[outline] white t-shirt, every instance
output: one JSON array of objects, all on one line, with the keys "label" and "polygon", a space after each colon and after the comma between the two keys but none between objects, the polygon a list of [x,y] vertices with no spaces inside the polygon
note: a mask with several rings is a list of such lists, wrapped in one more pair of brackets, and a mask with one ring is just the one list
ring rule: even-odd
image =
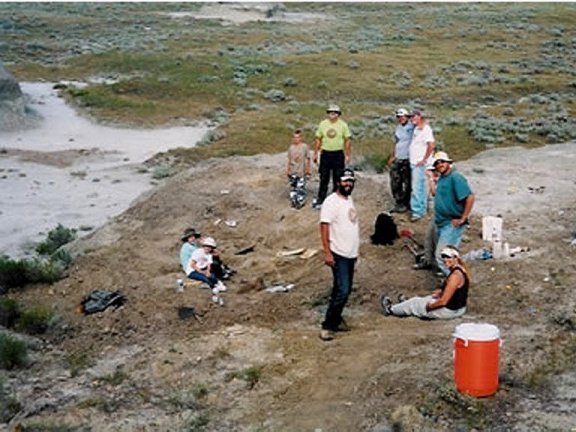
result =
[{"label": "white t-shirt", "polygon": [[191,265],[192,261],[196,262],[198,268],[203,269],[207,268],[212,262],[212,254],[206,253],[203,247],[198,247],[200,248],[195,249],[192,255],[187,269],[186,274],[190,274],[191,272],[195,270]]},{"label": "white t-shirt", "polygon": [[356,258],[358,255],[360,239],[359,238],[359,226],[357,213],[351,196],[346,199],[336,194],[338,193],[332,193],[326,198],[322,204],[320,215],[320,223],[329,223],[330,248],[334,253],[347,258]]},{"label": "white t-shirt", "polygon": [[412,139],[409,149],[410,163],[412,164],[416,164],[421,161],[426,153],[427,147],[427,143],[434,142],[434,137],[432,129],[428,124],[425,124],[423,128],[419,129],[418,127],[414,128]]}]

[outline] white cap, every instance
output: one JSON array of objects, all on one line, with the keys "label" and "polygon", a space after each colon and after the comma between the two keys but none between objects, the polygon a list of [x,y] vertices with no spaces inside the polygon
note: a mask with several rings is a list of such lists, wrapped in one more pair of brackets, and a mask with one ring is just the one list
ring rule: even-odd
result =
[{"label": "white cap", "polygon": [[405,116],[410,116],[410,113],[404,108],[400,108],[395,111],[395,113],[396,117]]},{"label": "white cap", "polygon": [[335,104],[330,104],[327,109],[326,111],[327,113],[332,112],[336,112],[339,114],[341,114],[341,110],[339,106]]},{"label": "white cap", "polygon": [[207,246],[215,248],[217,247],[217,245],[215,241],[212,237],[205,237],[202,242],[202,246]]}]

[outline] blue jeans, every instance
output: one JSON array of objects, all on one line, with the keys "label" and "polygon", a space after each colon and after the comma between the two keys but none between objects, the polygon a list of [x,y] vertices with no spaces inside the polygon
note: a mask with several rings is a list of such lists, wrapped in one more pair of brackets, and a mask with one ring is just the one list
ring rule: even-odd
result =
[{"label": "blue jeans", "polygon": [[206,276],[206,275],[197,271],[192,271],[188,276],[189,279],[196,280],[203,282],[207,284],[208,284],[211,289],[215,287],[215,286],[218,282],[218,280],[215,275],[211,272],[210,276]]},{"label": "blue jeans", "polygon": [[435,253],[435,257],[438,268],[447,276],[449,272],[448,268],[445,266],[441,257],[441,251],[445,246],[450,245],[454,246],[459,247],[465,226],[454,227],[451,222],[441,227],[437,227],[438,239]]},{"label": "blue jeans", "polygon": [[420,218],[426,215],[427,211],[428,197],[428,190],[425,172],[425,166],[416,166],[415,164],[411,164],[411,188],[412,188],[410,200],[410,205],[412,216]]},{"label": "blue jeans", "polygon": [[333,286],[331,296],[325,318],[321,328],[329,330],[336,331],[342,320],[342,313],[350,294],[352,287],[356,258],[346,258],[338,255],[332,252],[334,259],[334,264],[331,269],[333,274]]}]

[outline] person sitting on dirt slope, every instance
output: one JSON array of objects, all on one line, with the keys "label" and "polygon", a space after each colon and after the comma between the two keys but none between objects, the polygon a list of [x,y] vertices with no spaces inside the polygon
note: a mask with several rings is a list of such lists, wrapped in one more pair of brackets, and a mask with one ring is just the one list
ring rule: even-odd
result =
[{"label": "person sitting on dirt slope", "polygon": [[220,292],[226,291],[226,287],[218,278],[215,274],[212,268],[213,258],[213,251],[216,249],[217,245],[214,239],[210,237],[202,238],[201,247],[195,249],[193,252],[188,265],[186,273],[188,278],[206,283],[212,290],[214,295]]},{"label": "person sitting on dirt slope", "polygon": [[[181,266],[186,275],[188,276],[191,270],[189,267],[191,258],[194,251],[199,247],[198,243],[202,233],[197,232],[194,228],[187,228],[182,235],[181,240],[183,243],[180,250],[180,258]],[[235,272],[235,271],[223,263],[220,258],[219,253],[213,250],[212,259],[212,271],[219,280],[228,280]]]},{"label": "person sitting on dirt slope", "polygon": [[180,260],[181,266],[184,272],[188,275],[188,267],[192,254],[198,247],[198,240],[202,235],[193,228],[187,228],[184,232],[181,238],[182,244],[180,251]]},{"label": "person sitting on dirt slope", "polygon": [[388,316],[392,315],[400,317],[413,316],[424,319],[452,319],[460,317],[466,312],[466,308],[469,286],[469,276],[468,271],[460,256],[458,249],[455,246],[449,245],[442,249],[441,255],[445,265],[449,268],[450,272],[441,289],[435,291],[430,295],[423,297],[414,297],[405,301],[403,295],[399,296],[400,303],[392,304],[391,298],[384,294],[381,298],[381,304],[384,316]]}]

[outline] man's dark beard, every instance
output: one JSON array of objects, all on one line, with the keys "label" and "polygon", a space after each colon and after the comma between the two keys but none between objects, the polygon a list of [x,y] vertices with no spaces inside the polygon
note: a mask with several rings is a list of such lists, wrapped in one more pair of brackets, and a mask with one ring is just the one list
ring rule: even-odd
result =
[{"label": "man's dark beard", "polygon": [[341,195],[346,196],[352,195],[351,194],[354,188],[354,184],[350,185],[347,189],[344,185],[340,184],[338,186],[338,191]]}]

